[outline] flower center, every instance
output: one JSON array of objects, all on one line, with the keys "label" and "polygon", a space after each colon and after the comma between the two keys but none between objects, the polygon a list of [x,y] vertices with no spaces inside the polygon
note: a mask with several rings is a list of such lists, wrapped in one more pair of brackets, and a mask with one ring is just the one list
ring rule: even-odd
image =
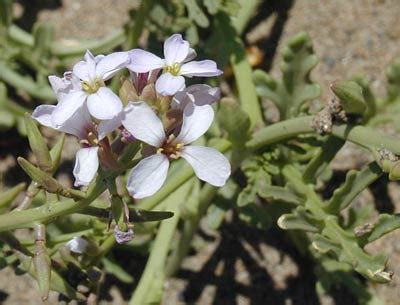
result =
[{"label": "flower center", "polygon": [[97,133],[94,131],[87,130],[87,135],[85,139],[80,140],[80,144],[91,146],[91,147],[96,146],[99,144]]},{"label": "flower center", "polygon": [[167,66],[164,68],[164,72],[167,72],[175,76],[178,76],[180,71],[180,64],[178,63],[174,63],[174,64]]},{"label": "flower center", "polygon": [[103,80],[96,80],[92,83],[91,83],[87,81],[82,81],[81,83],[82,89],[86,92],[90,94],[96,93],[100,88],[101,87],[105,86],[105,84]]},{"label": "flower center", "polygon": [[179,159],[181,155],[181,151],[185,144],[181,143],[174,143],[175,136],[172,133],[161,147],[157,149],[157,153],[162,153],[168,157],[170,159]]}]

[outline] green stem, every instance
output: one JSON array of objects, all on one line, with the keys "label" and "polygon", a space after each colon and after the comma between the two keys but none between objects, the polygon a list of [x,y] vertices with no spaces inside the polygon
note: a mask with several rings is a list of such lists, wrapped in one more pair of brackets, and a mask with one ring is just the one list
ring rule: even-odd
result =
[{"label": "green stem", "polygon": [[[264,148],[266,146],[293,138],[302,134],[312,133],[316,132],[312,126],[313,116],[306,116],[303,117],[285,120],[263,128],[255,134],[251,140],[247,143],[247,147],[252,151]],[[400,142],[394,137],[382,134],[368,127],[359,125],[354,126],[345,124],[334,125],[332,129],[332,135],[341,139],[349,141],[372,151],[383,148],[387,149],[395,154],[400,154]]]},{"label": "green stem", "polygon": [[324,170],[329,164],[336,155],[338,151],[342,148],[345,142],[341,139],[334,137],[330,136],[323,144],[318,150],[316,154],[313,158],[307,165],[305,169],[303,174],[303,178],[306,183],[310,183],[314,182],[317,178]]},{"label": "green stem", "polygon": [[32,79],[22,76],[9,67],[0,60],[0,79],[19,90],[22,90],[34,97],[42,100],[51,101],[55,101],[56,99],[54,93],[49,86],[40,86],[35,83]]},{"label": "green stem", "polygon": [[99,196],[106,188],[102,177],[99,176],[93,183],[87,194],[87,198],[77,201],[72,200],[72,199],[50,204],[49,203],[39,207],[21,211],[14,211],[0,216],[0,232],[26,227],[33,227],[35,223],[45,223],[61,215],[72,214],[79,211],[87,206]]},{"label": "green stem", "polygon": [[[120,45],[125,42],[126,38],[124,29],[121,28],[113,31],[112,33],[105,37],[97,40],[84,42],[78,42],[74,45],[67,45],[55,42],[52,42],[50,46],[50,51],[54,56],[63,57],[67,57],[80,56],[85,53],[85,51],[89,49],[94,53],[100,53],[109,51]],[[25,46],[32,48],[34,45],[34,40],[32,36],[15,25],[11,25],[9,29],[9,37],[16,42]]]},{"label": "green stem", "polygon": [[257,9],[257,8],[261,1],[259,0],[242,0],[240,1],[241,8],[238,15],[232,19],[232,25],[235,29],[237,34],[236,41],[231,51],[230,61],[232,66],[240,101],[243,109],[249,116],[252,127],[262,124],[263,120],[261,109],[253,80],[252,69],[247,59],[245,48],[243,43],[240,37],[246,25]]},{"label": "green stem", "polygon": [[142,1],[140,7],[136,13],[135,19],[132,26],[130,26],[127,32],[128,33],[127,42],[127,49],[132,49],[137,47],[138,45],[138,41],[143,31],[144,24],[148,16],[150,9],[153,5],[154,0],[145,0],[147,1]]},{"label": "green stem", "polygon": [[181,236],[178,245],[174,250],[170,257],[167,265],[165,269],[166,276],[172,276],[178,269],[183,259],[187,254],[190,250],[191,242],[195,233],[196,233],[201,219],[206,212],[210,204],[212,199],[217,193],[218,189],[212,186],[207,184],[203,188],[200,195],[200,201],[198,211],[195,216],[185,221]]},{"label": "green stem", "polygon": [[237,33],[242,34],[245,28],[245,27],[251,18],[252,18],[261,2],[261,0],[240,0],[238,1],[240,5],[241,6],[237,16],[233,17],[232,18],[232,23],[237,32]]},{"label": "green stem", "polygon": [[170,210],[174,212],[175,216],[170,219],[163,221],[161,224],[144,271],[142,275],[139,283],[129,303],[131,305],[141,305],[150,303],[152,302],[147,302],[151,297],[161,298],[160,292],[162,292],[165,276],[164,268],[168,253],[170,248],[170,244],[178,224],[181,211],[180,206],[186,199],[186,197],[191,189],[192,185],[192,181],[187,181],[184,186],[177,191],[171,194],[166,201],[166,204]]}]

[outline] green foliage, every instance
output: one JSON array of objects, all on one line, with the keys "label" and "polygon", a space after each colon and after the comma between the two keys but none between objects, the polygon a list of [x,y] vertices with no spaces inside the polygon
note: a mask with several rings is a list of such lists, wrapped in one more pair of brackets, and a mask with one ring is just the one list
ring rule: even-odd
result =
[{"label": "green foliage", "polygon": [[307,33],[299,33],[289,41],[288,45],[283,52],[283,63],[281,64],[282,78],[277,80],[264,71],[258,70],[254,71],[254,81],[258,95],[262,97],[267,98],[274,102],[280,111],[281,119],[293,117],[299,114],[304,103],[318,97],[320,93],[320,86],[310,80],[310,72],[316,65],[318,60],[313,51],[311,40]]}]

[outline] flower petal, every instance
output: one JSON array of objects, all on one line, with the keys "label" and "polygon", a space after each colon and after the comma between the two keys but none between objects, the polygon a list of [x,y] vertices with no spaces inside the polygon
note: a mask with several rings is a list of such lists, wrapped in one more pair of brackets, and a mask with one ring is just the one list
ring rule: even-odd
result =
[{"label": "flower petal", "polygon": [[81,237],[77,236],[75,236],[69,241],[64,245],[71,251],[75,253],[81,254],[85,252],[86,252],[87,248],[89,244],[87,240]]},{"label": "flower petal", "polygon": [[56,127],[61,125],[71,117],[84,103],[86,99],[86,94],[82,91],[74,91],[70,93],[65,95],[60,99],[52,115],[52,124]]},{"label": "flower petal", "polygon": [[39,122],[41,125],[55,129],[56,129],[52,122],[51,117],[52,114],[56,107],[57,106],[51,105],[41,105],[37,107],[36,107],[32,114],[32,118]]},{"label": "flower petal", "polygon": [[98,139],[101,140],[105,137],[110,133],[116,129],[120,126],[121,126],[121,121],[123,116],[123,112],[122,112],[115,117],[109,120],[103,120],[99,123],[97,128],[98,134]]},{"label": "flower petal", "polygon": [[161,121],[152,109],[144,102],[139,102],[137,103],[130,103],[124,110],[125,114],[122,120],[123,126],[136,138],[142,141],[155,147],[159,147],[163,144],[166,139],[165,133],[163,125]]},{"label": "flower petal", "polygon": [[171,65],[175,63],[181,63],[186,59],[189,54],[190,47],[188,41],[184,40],[183,39],[181,34],[175,34],[171,36],[164,42],[164,53],[165,61],[167,65]]},{"label": "flower petal", "polygon": [[220,99],[220,89],[216,87],[212,87],[208,85],[204,84],[196,84],[188,87],[184,90],[176,93],[173,98],[171,106],[176,109],[184,109],[189,102],[193,103],[198,106],[206,105],[210,105]]},{"label": "flower petal", "polygon": [[217,68],[216,62],[215,62],[211,60],[205,60],[201,61],[192,61],[188,63],[182,65],[180,70],[180,74],[189,77],[195,76],[206,77],[218,76],[222,74],[223,72]]},{"label": "flower petal", "polygon": [[87,50],[83,61],[79,61],[78,63],[74,65],[73,69],[73,73],[82,80],[90,82],[96,79],[96,64],[95,60],[93,56],[90,52],[91,51]]},{"label": "flower petal", "polygon": [[163,68],[165,64],[164,60],[157,56],[149,52],[139,49],[134,49],[129,52],[129,56],[130,62],[127,67],[130,70],[134,72],[141,73],[149,72],[150,71]]},{"label": "flower petal", "polygon": [[184,60],[183,62],[188,62],[194,59],[197,55],[196,51],[192,48],[189,48],[189,52],[187,56]]},{"label": "flower petal", "polygon": [[97,92],[92,94],[88,95],[87,102],[88,108],[91,115],[100,120],[108,120],[113,118],[121,112],[123,107],[122,103],[117,95],[110,89],[106,87],[101,87]]},{"label": "flower petal", "polygon": [[129,63],[129,59],[128,52],[115,52],[100,59],[96,67],[96,76],[101,79],[106,80],[110,79],[113,76],[120,70],[125,67]]},{"label": "flower petal", "polygon": [[183,114],[183,121],[180,133],[174,141],[176,143],[182,143],[187,144],[192,142],[196,140],[200,137],[207,131],[211,124],[213,120],[214,116],[214,111],[210,105],[199,106],[189,103],[185,108]]},{"label": "flower petal", "polygon": [[138,199],[150,196],[157,192],[165,182],[167,176],[169,165],[168,159],[165,155],[161,154],[155,154],[142,160],[133,168],[129,175],[127,183],[127,187],[128,191],[133,197]]},{"label": "flower petal", "polygon": [[214,186],[220,187],[224,185],[229,177],[231,173],[231,167],[229,162],[225,156],[221,153],[213,148],[198,146],[187,146],[182,149],[181,154],[182,157],[187,160],[192,167],[197,177],[202,180],[205,181]]},{"label": "flower petal", "polygon": [[175,93],[184,89],[185,87],[185,81],[184,77],[180,76],[173,76],[172,74],[168,73],[164,73],[157,79],[155,87],[156,87],[156,91],[161,95],[166,96],[171,96],[175,94]]},{"label": "flower petal", "polygon": [[58,126],[58,127],[54,125],[51,118],[56,106],[52,105],[41,105],[36,108],[32,114],[32,118],[36,120],[41,124],[59,131],[74,135],[80,139],[87,137],[87,131],[92,125],[90,115],[86,107],[83,106],[77,111],[67,120],[63,124]]},{"label": "flower petal", "polygon": [[91,182],[95,175],[97,171],[99,166],[98,151],[98,147],[89,147],[87,148],[82,148],[77,151],[75,165],[73,170],[73,174],[75,178],[74,186],[86,186]]}]

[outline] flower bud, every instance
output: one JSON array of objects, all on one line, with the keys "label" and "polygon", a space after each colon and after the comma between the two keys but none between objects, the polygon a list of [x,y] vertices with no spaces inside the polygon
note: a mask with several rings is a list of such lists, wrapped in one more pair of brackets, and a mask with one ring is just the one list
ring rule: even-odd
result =
[{"label": "flower bud", "polygon": [[122,84],[119,90],[119,96],[121,100],[125,107],[130,101],[135,101],[139,100],[139,98],[136,90],[132,83],[129,79],[125,79],[122,83]]},{"label": "flower bud", "polygon": [[356,82],[352,81],[342,81],[331,84],[331,89],[334,93],[340,100],[341,105],[346,113],[351,114],[356,114],[361,115],[365,112],[367,107],[363,95],[362,91],[362,87],[357,84]]},{"label": "flower bud", "polygon": [[389,179],[392,180],[400,180],[400,161],[397,161],[392,164],[392,165],[389,172]]}]

